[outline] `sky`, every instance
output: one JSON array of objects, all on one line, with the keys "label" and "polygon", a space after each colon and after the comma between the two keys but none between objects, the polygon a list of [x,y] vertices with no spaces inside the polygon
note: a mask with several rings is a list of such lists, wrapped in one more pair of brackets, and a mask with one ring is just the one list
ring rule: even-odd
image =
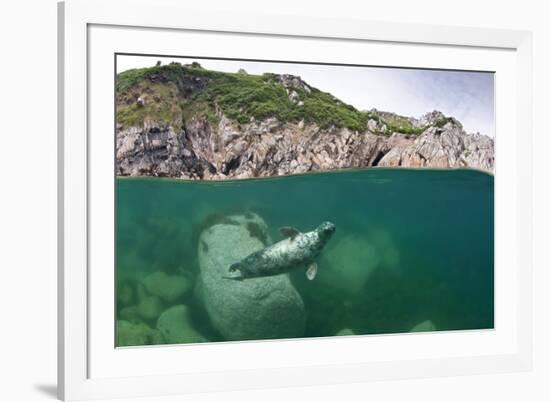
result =
[{"label": "sky", "polygon": [[186,64],[196,61],[204,68],[227,72],[236,72],[242,68],[250,74],[262,74],[266,72],[298,75],[308,84],[332,95],[360,110],[377,109],[417,118],[428,112],[438,110],[459,120],[469,134],[477,132],[493,137],[495,133],[494,120],[494,74],[487,72],[474,72],[439,70],[405,69],[401,68],[352,66],[342,66],[290,63],[200,59],[147,56],[118,55],[117,60],[117,73],[130,69],[154,66],[159,59],[164,65],[174,61]]}]

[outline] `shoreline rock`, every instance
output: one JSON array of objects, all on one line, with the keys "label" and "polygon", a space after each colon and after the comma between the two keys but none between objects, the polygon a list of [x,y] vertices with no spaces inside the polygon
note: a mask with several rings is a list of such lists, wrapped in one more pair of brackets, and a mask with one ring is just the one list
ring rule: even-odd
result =
[{"label": "shoreline rock", "polygon": [[[121,129],[117,134],[117,176],[152,176],[204,180],[240,179],[286,175],[351,168],[384,167],[471,168],[493,173],[494,165],[494,139],[480,134],[467,134],[459,122],[451,118],[445,118],[446,124],[440,127],[430,119],[423,122],[430,125],[420,135],[394,132],[380,133],[371,131],[359,132],[343,128],[322,129],[315,125],[302,122],[281,123],[273,118],[241,125],[234,122],[221,115],[219,123],[215,124],[203,118],[194,118],[184,128],[178,129],[166,124],[150,122],[144,127],[132,127]],[[374,131],[378,127],[373,123],[369,125]]]}]

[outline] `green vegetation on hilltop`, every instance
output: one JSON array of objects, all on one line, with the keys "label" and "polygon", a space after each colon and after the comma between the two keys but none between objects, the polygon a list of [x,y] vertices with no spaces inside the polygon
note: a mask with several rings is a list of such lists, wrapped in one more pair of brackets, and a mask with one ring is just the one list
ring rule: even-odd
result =
[{"label": "green vegetation on hilltop", "polygon": [[[407,118],[394,115],[392,120],[372,112],[362,112],[329,94],[303,84],[289,87],[284,86],[279,76],[269,73],[261,75],[251,75],[243,73],[227,73],[204,69],[197,63],[186,65],[172,63],[164,66],[129,70],[118,74],[116,83],[117,95],[117,122],[125,126],[141,125],[145,120],[149,119],[169,124],[185,122],[195,116],[206,117],[212,124],[217,122],[218,110],[223,111],[224,115],[241,124],[262,120],[273,117],[282,122],[297,122],[303,120],[308,124],[316,124],[322,128],[346,128],[356,131],[366,131],[369,118],[378,122],[380,127],[386,124],[388,134],[394,131],[409,134],[419,134],[424,130],[413,126]],[[137,97],[143,97],[145,103],[139,106],[136,102]],[[383,133],[377,130],[378,135]]]},{"label": "green vegetation on hilltop", "polygon": [[[424,131],[426,127],[418,127],[414,125],[409,118],[391,113],[373,110],[366,112],[367,120],[373,120],[377,122],[379,128],[374,132],[380,135],[389,134],[396,132],[411,135],[420,135]],[[383,133],[380,128],[385,125],[386,129]]]},{"label": "green vegetation on hilltop", "polygon": [[442,128],[449,122],[453,123],[457,122],[451,117],[441,117],[443,118],[439,118],[434,124],[435,127]]},{"label": "green vegetation on hilltop", "polygon": [[[117,122],[125,126],[140,126],[148,119],[168,124],[173,124],[182,120],[182,103],[179,98],[177,89],[175,85],[171,83],[155,83],[143,81],[139,81],[131,88],[131,93],[135,93],[134,97],[130,94],[125,97],[129,99],[127,105],[117,100]],[[136,99],[142,96],[148,100],[141,106],[137,104]],[[119,94],[125,92],[116,92]]]},{"label": "green vegetation on hilltop", "polygon": [[283,122],[296,122],[303,119],[306,123],[314,123],[323,128],[327,128],[331,126],[347,128],[360,131],[366,129],[366,115],[358,111],[351,106],[343,103],[331,95],[313,88],[309,92],[301,88],[295,88],[300,104],[291,100],[284,86],[271,73],[260,76],[240,74],[224,74],[223,76],[214,78],[204,90],[197,93],[193,101],[213,107],[217,104],[227,117],[244,124],[254,120],[263,120],[267,118],[274,117]]}]

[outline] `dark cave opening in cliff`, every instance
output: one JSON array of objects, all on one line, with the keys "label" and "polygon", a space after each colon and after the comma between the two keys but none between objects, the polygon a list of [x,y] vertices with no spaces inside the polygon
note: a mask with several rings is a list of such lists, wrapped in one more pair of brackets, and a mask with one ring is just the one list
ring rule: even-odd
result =
[{"label": "dark cave opening in cliff", "polygon": [[241,158],[242,157],[238,156],[232,159],[223,166],[222,171],[223,174],[227,175],[233,170],[234,170],[239,167]]},{"label": "dark cave opening in cliff", "polygon": [[378,164],[383,157],[385,156],[386,152],[378,151],[375,158],[373,160],[371,164],[371,166],[378,166]]}]

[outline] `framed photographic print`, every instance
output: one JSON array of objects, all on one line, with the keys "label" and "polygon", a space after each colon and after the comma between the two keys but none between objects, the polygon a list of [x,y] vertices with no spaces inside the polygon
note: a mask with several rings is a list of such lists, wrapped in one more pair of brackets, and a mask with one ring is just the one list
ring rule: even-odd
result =
[{"label": "framed photographic print", "polygon": [[525,370],[531,365],[531,205],[531,36],[528,32],[300,18],[275,16],[220,15],[185,9],[178,1],[70,0],[59,5],[59,147],[60,153],[59,396],[66,400],[132,396],[156,396],[182,393]]}]

